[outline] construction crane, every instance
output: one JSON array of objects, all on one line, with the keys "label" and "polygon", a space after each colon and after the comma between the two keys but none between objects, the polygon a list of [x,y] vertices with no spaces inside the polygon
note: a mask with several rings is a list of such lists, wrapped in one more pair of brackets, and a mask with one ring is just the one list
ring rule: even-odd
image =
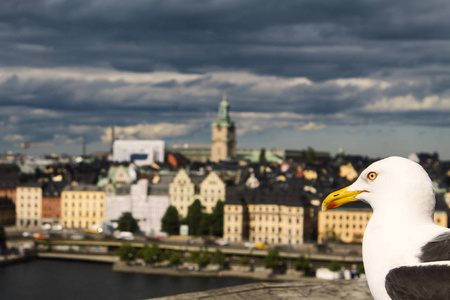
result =
[{"label": "construction crane", "polygon": [[55,144],[53,143],[45,143],[39,142],[41,143],[23,142],[25,143],[18,143],[17,146],[22,148],[22,162],[24,162],[26,157],[26,149],[31,147],[40,146],[52,146]]}]

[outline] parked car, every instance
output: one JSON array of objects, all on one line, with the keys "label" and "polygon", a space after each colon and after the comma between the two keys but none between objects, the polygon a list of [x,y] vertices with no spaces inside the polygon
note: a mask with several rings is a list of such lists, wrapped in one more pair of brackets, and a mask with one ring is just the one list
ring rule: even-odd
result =
[{"label": "parked car", "polygon": [[244,245],[244,247],[253,249],[254,247],[255,249],[255,243],[251,242],[245,242]]},{"label": "parked car", "polygon": [[217,240],[215,243],[220,246],[227,246],[229,244],[227,240],[225,239],[219,239],[221,240]]},{"label": "parked car", "polygon": [[75,240],[83,240],[85,238],[83,234],[74,233],[76,234],[72,234],[70,237],[70,239]]},{"label": "parked car", "polygon": [[268,249],[270,248],[269,245],[268,245],[264,243],[256,243],[255,247],[258,249]]},{"label": "parked car", "polygon": [[45,223],[47,224],[42,225],[41,228],[43,230],[51,230],[52,228],[51,224]]},{"label": "parked car", "polygon": [[114,237],[117,239],[128,240],[134,240],[134,236],[132,232],[124,231],[117,231],[114,233]]},{"label": "parked car", "polygon": [[52,226],[52,230],[60,231],[63,230],[63,226],[60,224],[56,224]]}]

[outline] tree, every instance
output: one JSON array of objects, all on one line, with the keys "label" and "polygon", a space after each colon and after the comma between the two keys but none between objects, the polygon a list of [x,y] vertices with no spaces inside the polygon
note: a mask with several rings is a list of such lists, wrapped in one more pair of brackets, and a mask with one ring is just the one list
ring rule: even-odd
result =
[{"label": "tree", "polygon": [[169,206],[164,215],[161,221],[161,227],[163,232],[165,232],[170,235],[178,235],[179,233],[180,221],[179,215],[177,209],[173,206]]},{"label": "tree", "polygon": [[116,255],[118,255],[121,261],[129,262],[134,260],[136,257],[136,253],[137,253],[136,249],[129,244],[122,244],[115,252]]},{"label": "tree", "polygon": [[124,231],[135,232],[139,231],[139,227],[136,219],[134,219],[131,213],[132,212],[123,212],[118,221],[118,230],[120,231]]},{"label": "tree", "polygon": [[196,262],[198,264],[199,268],[201,268],[205,267],[210,263],[211,259],[210,254],[206,252],[202,252],[198,258]]},{"label": "tree", "polygon": [[315,150],[311,147],[308,147],[307,150],[303,151],[302,157],[303,161],[306,161],[307,163],[311,163],[316,160],[316,154]]},{"label": "tree", "polygon": [[242,257],[240,261],[240,265],[245,266],[247,266],[249,263],[249,257],[246,255],[242,256]]},{"label": "tree", "polygon": [[361,265],[358,265],[358,269],[357,269],[359,274],[365,274],[365,269],[363,264],[359,264]]},{"label": "tree", "polygon": [[5,232],[4,227],[0,226],[0,255],[6,255],[7,253],[6,237],[6,233]]},{"label": "tree", "polygon": [[188,213],[186,217],[183,221],[182,223],[188,225],[189,227],[189,231],[191,234],[196,236],[201,235],[203,230],[200,225],[201,225],[202,220],[204,217],[203,208],[200,201],[197,198],[188,208]]},{"label": "tree", "polygon": [[213,234],[213,224],[215,220],[213,219],[211,214],[202,213],[202,215],[197,227],[196,232],[193,232],[194,235],[203,236],[208,236]]},{"label": "tree", "polygon": [[199,251],[191,251],[190,253],[189,260],[193,262],[198,264],[199,268],[200,268],[204,267],[210,263],[211,259],[209,253],[205,252],[200,253]]},{"label": "tree", "polygon": [[266,149],[264,148],[262,148],[260,152],[259,160],[260,161],[258,162],[263,164],[267,162],[266,155]]},{"label": "tree", "polygon": [[150,263],[152,264],[156,262],[159,262],[163,260],[163,254],[158,245],[157,244],[153,244],[151,248],[147,245],[143,245],[145,246],[139,250],[137,254],[138,257],[143,259],[146,263]]},{"label": "tree", "polygon": [[219,249],[217,249],[214,254],[212,259],[212,263],[216,264],[220,264],[218,265],[222,266],[224,265],[226,261],[225,256]]},{"label": "tree", "polygon": [[323,239],[324,240],[328,242],[338,242],[336,243],[342,242],[340,238],[340,234],[339,236],[333,229],[330,229],[325,232]]},{"label": "tree", "polygon": [[193,262],[196,262],[198,259],[200,255],[200,252],[198,251],[191,251],[190,253],[189,260]]},{"label": "tree", "polygon": [[294,267],[296,271],[306,271],[310,269],[311,268],[310,261],[307,259],[302,255],[298,257],[298,258],[294,263]]},{"label": "tree", "polygon": [[276,249],[272,249],[270,250],[269,250],[268,254],[265,259],[265,268],[268,268],[273,269],[279,266],[280,262],[281,262],[280,259],[279,251]]},{"label": "tree", "polygon": [[333,260],[335,261],[332,261],[329,267],[329,270],[335,272],[336,272],[340,270],[341,270],[341,264],[337,261]]},{"label": "tree", "polygon": [[[223,229],[224,207],[224,201],[218,201],[211,214],[203,213],[201,205],[196,205],[193,209],[192,213],[198,216],[196,225],[190,225],[189,228],[190,232],[194,235],[201,236],[210,236],[223,237]],[[183,222],[188,222],[188,216]],[[201,207],[201,214],[198,212]]]},{"label": "tree", "polygon": [[218,201],[215,206],[212,213],[210,218],[212,226],[212,235],[216,236],[217,237],[221,237],[223,236],[223,232],[224,206],[224,202],[222,201]]},{"label": "tree", "polygon": [[169,260],[168,258],[170,264],[176,267],[177,267],[182,264],[183,260],[183,256],[182,253],[175,251],[171,253],[169,256]]}]

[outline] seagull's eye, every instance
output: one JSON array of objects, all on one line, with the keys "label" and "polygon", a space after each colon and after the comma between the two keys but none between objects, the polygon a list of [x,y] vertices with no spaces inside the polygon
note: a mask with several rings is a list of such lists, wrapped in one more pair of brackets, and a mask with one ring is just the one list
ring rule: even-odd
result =
[{"label": "seagull's eye", "polygon": [[372,181],[376,179],[378,175],[377,173],[372,171],[373,172],[369,172],[367,175],[367,179],[372,180]]}]

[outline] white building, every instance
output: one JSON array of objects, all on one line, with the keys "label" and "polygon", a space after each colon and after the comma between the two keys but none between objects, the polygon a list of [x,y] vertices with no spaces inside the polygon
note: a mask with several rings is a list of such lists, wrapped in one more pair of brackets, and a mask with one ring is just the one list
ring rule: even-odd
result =
[{"label": "white building", "polygon": [[106,205],[105,220],[108,225],[113,225],[124,212],[131,212],[132,216],[138,221],[139,229],[149,236],[156,236],[161,235],[161,220],[169,205],[169,195],[148,195],[148,180],[144,179],[140,179],[136,184],[132,184],[130,188],[130,193],[121,195],[111,194],[106,195]]},{"label": "white building", "polygon": [[165,142],[161,140],[115,140],[113,146],[113,155],[112,160],[118,162],[133,162],[139,166],[146,165],[150,165],[155,162],[164,162],[165,146]]},{"label": "white building", "polygon": [[148,200],[150,205],[149,210],[150,210],[150,214],[148,222],[149,226],[148,229],[148,236],[158,236],[163,235],[161,228],[161,220],[170,204],[169,197],[168,195],[149,195]]}]

